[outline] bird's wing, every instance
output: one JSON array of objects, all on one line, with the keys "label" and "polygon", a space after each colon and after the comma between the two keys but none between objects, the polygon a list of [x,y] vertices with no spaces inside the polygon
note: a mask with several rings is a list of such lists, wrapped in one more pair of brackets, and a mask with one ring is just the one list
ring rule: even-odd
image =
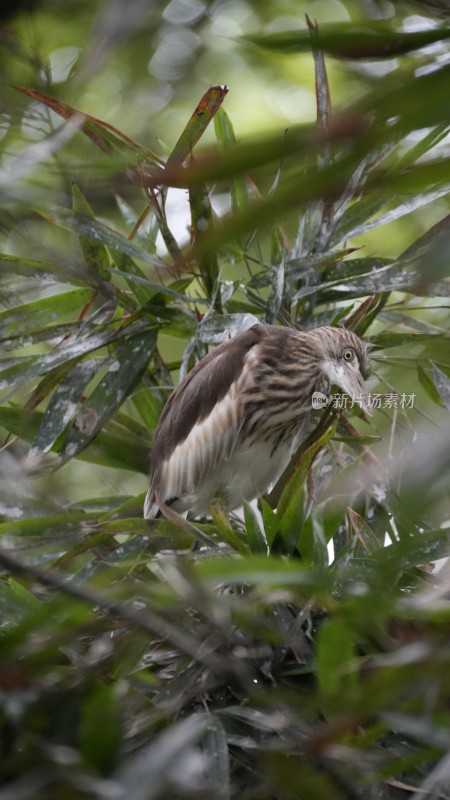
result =
[{"label": "bird's wing", "polygon": [[153,518],[158,510],[157,495],[166,503],[196,493],[208,474],[231,455],[242,424],[242,404],[239,400],[239,390],[238,383],[242,376],[244,365],[249,352],[267,335],[266,329],[258,325],[227,341],[214,350],[195,367],[170,397],[161,417],[150,460],[150,486],[145,503],[144,516]]}]

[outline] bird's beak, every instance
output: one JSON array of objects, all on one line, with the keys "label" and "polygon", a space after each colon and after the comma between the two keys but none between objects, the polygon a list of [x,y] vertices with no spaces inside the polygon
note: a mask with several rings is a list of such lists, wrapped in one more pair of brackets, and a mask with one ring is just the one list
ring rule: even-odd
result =
[{"label": "bird's beak", "polygon": [[368,415],[373,416],[373,408],[369,400],[369,394],[360,373],[353,370],[343,370],[340,381],[340,385],[344,392],[350,396]]}]

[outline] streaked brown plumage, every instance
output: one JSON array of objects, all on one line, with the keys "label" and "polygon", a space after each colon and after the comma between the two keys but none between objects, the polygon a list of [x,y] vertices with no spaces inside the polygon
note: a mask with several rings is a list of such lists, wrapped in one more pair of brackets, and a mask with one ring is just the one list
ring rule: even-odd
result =
[{"label": "streaked brown plumage", "polygon": [[367,345],[352,332],[344,329],[321,327],[303,333],[287,327],[256,325],[222,344],[206,356],[187,376],[169,398],[160,419],[151,455],[149,488],[144,507],[144,516],[149,519],[157,515],[161,504],[171,505],[179,512],[190,510],[195,514],[208,513],[212,500],[222,497],[230,510],[265,493],[281,474],[302,437],[311,408],[313,392],[318,391],[328,395],[332,385],[336,385],[346,394],[362,396],[362,406],[370,412],[363,380],[369,372]]}]

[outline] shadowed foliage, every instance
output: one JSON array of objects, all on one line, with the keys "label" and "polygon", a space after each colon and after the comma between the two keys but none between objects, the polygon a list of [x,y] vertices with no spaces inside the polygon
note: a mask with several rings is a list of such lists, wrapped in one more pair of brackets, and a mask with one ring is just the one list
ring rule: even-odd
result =
[{"label": "shadowed foliage", "polygon": [[[372,3],[364,20],[348,2],[346,22],[298,17],[298,3],[282,18],[276,4],[115,1],[57,5],[44,0],[37,7],[2,17],[0,60],[7,83],[2,88],[0,351],[0,748],[0,799],[115,798],[134,800],[213,798],[220,800],[394,800],[450,797],[449,567],[450,519],[449,149],[449,18],[442,3],[413,3]],[[228,518],[218,503],[207,520],[142,519],[149,455],[158,419],[173,388],[213,347],[260,321],[305,329],[343,325],[371,343],[372,374],[368,383],[376,413],[369,419],[351,399],[336,394],[326,412],[316,414],[294,459],[270,494]],[[312,75],[316,115],[242,134],[229,109],[234,91],[224,64],[240,73],[248,107],[241,111],[244,122],[254,111],[253,75],[276,75],[278,92],[291,85],[295,58]],[[105,95],[121,85],[121,107],[107,113]],[[220,48],[232,13],[238,29]],[[183,207],[172,205],[183,189]]]}]

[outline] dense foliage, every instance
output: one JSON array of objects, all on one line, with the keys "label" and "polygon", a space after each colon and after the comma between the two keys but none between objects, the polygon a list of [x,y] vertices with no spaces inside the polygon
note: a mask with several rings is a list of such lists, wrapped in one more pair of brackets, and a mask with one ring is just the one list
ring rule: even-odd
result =
[{"label": "dense foliage", "polygon": [[[131,137],[126,115],[120,129],[76,100],[94,63],[100,71],[121,36],[139,44],[138,16],[152,4],[133,2],[117,3],[101,6],[92,38],[59,83],[41,52],[30,54],[21,38],[23,19],[2,28],[2,63],[11,84],[2,88],[3,152],[0,168],[2,223],[0,311],[0,516],[0,694],[1,798],[121,798],[147,800],[168,797],[329,800],[450,796],[449,567],[430,563],[450,555],[449,479],[450,475],[449,218],[449,24],[438,4],[426,4],[412,31],[402,17],[329,24],[308,19],[254,31],[241,40],[249,72],[265,57],[267,72],[301,53],[314,67],[317,120],[236,138],[224,85],[207,89],[184,128],[181,122],[171,147]],[[215,506],[210,521],[144,521],[142,514],[148,455],[158,418],[173,385],[213,346],[256,320],[295,326],[346,325],[372,343],[373,374],[368,385],[378,405],[371,420],[350,403],[312,419],[310,434],[271,495],[229,519]],[[146,29],[152,42],[161,30],[157,7],[169,25],[179,12],[193,37],[227,4],[156,3]],[[326,74],[353,63],[360,80],[354,100],[335,107]],[[409,220],[404,247],[393,255],[370,233],[387,230],[399,219]],[[38,27],[56,10],[49,1],[26,21]],[[183,92],[185,85],[175,67],[166,84]],[[174,216],[173,197],[188,199]],[[381,14],[390,4],[372,4]]]}]

